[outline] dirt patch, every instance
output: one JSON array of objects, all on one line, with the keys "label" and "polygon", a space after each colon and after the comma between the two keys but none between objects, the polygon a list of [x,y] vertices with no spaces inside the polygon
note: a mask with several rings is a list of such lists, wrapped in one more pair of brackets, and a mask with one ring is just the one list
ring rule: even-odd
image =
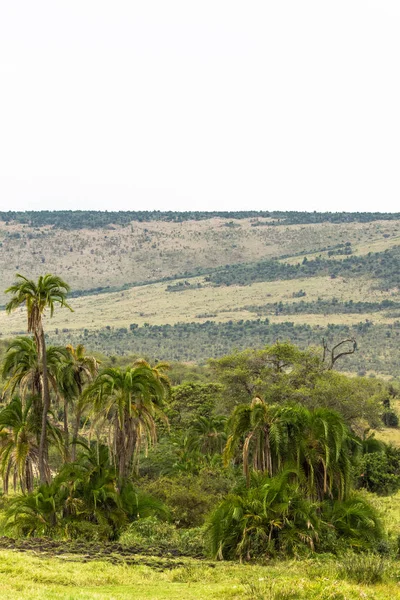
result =
[{"label": "dirt patch", "polygon": [[186,564],[178,559],[187,556],[177,550],[165,549],[161,547],[153,548],[145,548],[139,545],[127,547],[115,542],[89,542],[78,540],[66,540],[59,541],[46,538],[29,538],[17,539],[6,537],[0,537],[0,549],[22,552],[28,552],[45,557],[58,557],[64,560],[83,562],[90,562],[96,560],[106,561],[113,564],[122,564],[148,566],[162,571],[180,567]]}]

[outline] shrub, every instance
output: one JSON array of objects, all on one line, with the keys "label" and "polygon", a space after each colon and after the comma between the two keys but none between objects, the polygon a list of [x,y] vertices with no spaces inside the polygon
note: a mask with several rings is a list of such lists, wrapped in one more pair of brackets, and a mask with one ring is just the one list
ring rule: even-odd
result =
[{"label": "shrub", "polygon": [[351,497],[344,501],[337,501],[333,503],[323,503],[322,520],[330,526],[333,526],[339,539],[346,540],[347,547],[352,547],[357,550],[374,551],[379,543],[385,538],[382,521],[377,511],[363,495],[354,493]]},{"label": "shrub", "polygon": [[399,423],[399,419],[396,413],[392,410],[386,410],[382,415],[382,420],[385,426],[388,427],[394,428],[398,427]]},{"label": "shrub", "polygon": [[248,560],[273,555],[278,552],[288,555],[297,555],[315,547],[321,523],[317,514],[317,504],[306,499],[296,484],[290,484],[293,470],[287,470],[274,477],[262,476],[253,476],[250,487],[238,487],[235,494],[230,494],[215,510],[210,517],[208,529],[208,545],[210,553],[214,558]]},{"label": "shrub", "polygon": [[359,584],[373,584],[382,582],[385,574],[386,562],[382,557],[374,554],[362,554],[348,553],[343,556],[338,566],[338,576],[342,579],[353,581]]},{"label": "shrub", "polygon": [[111,527],[105,523],[99,524],[86,521],[75,521],[67,521],[60,526],[60,530],[67,539],[72,539],[86,541],[107,541],[113,537],[113,532]]},{"label": "shrub", "polygon": [[155,517],[150,517],[145,519],[141,519],[132,524],[124,531],[120,537],[120,543],[126,546],[139,545],[149,549],[157,548],[168,552],[181,554],[194,557],[200,557],[204,556],[204,533],[201,528],[189,529],[190,530],[177,529],[173,524],[158,521]]},{"label": "shrub", "polygon": [[360,465],[360,475],[358,481],[358,486],[365,488],[369,491],[381,495],[389,495],[394,493],[400,489],[400,450],[388,446],[382,451],[365,454],[361,460]]},{"label": "shrub", "polygon": [[227,475],[218,470],[203,469],[198,476],[183,473],[173,477],[161,477],[155,481],[141,482],[141,489],[160,499],[167,507],[176,526],[186,529],[203,525],[205,518],[215,506],[227,493],[232,482]]}]

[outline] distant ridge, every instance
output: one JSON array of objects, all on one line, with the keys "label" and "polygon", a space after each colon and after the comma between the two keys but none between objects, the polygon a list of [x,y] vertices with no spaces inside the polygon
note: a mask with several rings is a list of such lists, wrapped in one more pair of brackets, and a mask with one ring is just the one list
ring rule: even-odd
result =
[{"label": "distant ridge", "polygon": [[[215,218],[238,220],[243,219],[255,219],[254,226],[261,225],[273,226],[278,225],[308,224],[328,222],[333,223],[345,223],[358,222],[365,223],[380,220],[391,221],[400,219],[400,213],[358,212],[317,212],[277,211],[217,211],[213,212],[201,211],[120,211],[116,212],[100,211],[34,211],[18,212],[14,211],[0,212],[0,221],[6,222],[15,222],[33,227],[51,226],[55,228],[68,229],[95,229],[112,225],[126,226],[132,222],[153,222],[157,221],[174,222],[180,222],[192,220],[199,221]],[[257,219],[270,219],[270,221],[261,221],[257,224]]]}]

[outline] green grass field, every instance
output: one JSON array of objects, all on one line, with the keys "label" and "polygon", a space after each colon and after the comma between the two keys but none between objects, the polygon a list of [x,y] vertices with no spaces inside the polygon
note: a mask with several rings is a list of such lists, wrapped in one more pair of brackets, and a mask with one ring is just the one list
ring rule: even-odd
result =
[{"label": "green grass field", "polygon": [[114,565],[104,562],[73,562],[67,559],[47,558],[26,554],[2,551],[0,557],[1,596],[3,600],[47,600],[51,599],[68,600],[124,600],[128,599],[143,600],[199,600],[214,599],[273,600],[351,600],[356,599],[379,600],[395,599],[400,597],[398,578],[400,574],[400,564],[388,563],[383,582],[373,585],[360,584],[342,579],[340,573],[340,560],[320,559],[297,561],[274,562],[265,566],[256,566],[221,563],[213,564],[188,559],[183,566],[163,571],[155,562],[154,568],[147,566],[136,566]]}]

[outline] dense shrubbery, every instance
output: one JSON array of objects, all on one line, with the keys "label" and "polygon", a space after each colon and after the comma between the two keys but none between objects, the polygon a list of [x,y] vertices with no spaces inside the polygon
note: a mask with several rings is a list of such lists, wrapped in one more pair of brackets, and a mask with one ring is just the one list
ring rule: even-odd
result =
[{"label": "dense shrubbery", "polygon": [[380,443],[380,445],[371,452],[367,450],[360,461],[359,470],[360,475],[358,485],[365,488],[370,491],[379,495],[388,495],[397,492],[400,488],[400,449]]},{"label": "dense shrubbery", "polygon": [[321,550],[331,552],[337,552],[349,547],[366,550],[376,550],[379,541],[383,539],[384,533],[379,516],[365,498],[352,494],[346,501],[325,500],[322,504],[309,499],[304,492],[295,469],[291,469],[282,472],[274,477],[253,477],[251,485],[247,487],[243,484],[224,500],[211,516],[208,531],[209,544],[213,555],[220,558],[249,560],[278,554],[297,555],[310,551]]},{"label": "dense shrubbery", "polygon": [[400,453],[375,441],[373,437],[361,438],[367,424],[378,425],[383,411],[389,411],[396,389],[383,381],[342,376],[314,350],[303,351],[288,343],[277,343],[259,350],[245,350],[210,362],[205,374],[188,367],[198,380],[189,382],[175,364],[175,385],[172,390],[165,362],[153,366],[141,359],[119,364],[117,358],[110,359],[113,366],[101,365],[80,346],[54,347],[46,345],[42,317],[46,305],[53,311],[55,302],[65,306],[66,283],[47,275],[36,284],[22,277],[10,290],[14,294],[8,310],[27,304],[30,338],[17,338],[7,350],[3,370],[5,385],[5,405],[0,411],[0,473],[6,493],[11,479],[16,494],[5,502],[5,528],[14,535],[104,540],[116,539],[150,548],[155,544],[167,551],[197,555],[204,551],[204,533],[210,553],[221,558],[249,559],[277,555],[295,555],[311,551],[338,552],[346,548],[375,551],[387,544],[379,518],[366,496],[354,493],[355,483],[381,493],[397,489]]}]

